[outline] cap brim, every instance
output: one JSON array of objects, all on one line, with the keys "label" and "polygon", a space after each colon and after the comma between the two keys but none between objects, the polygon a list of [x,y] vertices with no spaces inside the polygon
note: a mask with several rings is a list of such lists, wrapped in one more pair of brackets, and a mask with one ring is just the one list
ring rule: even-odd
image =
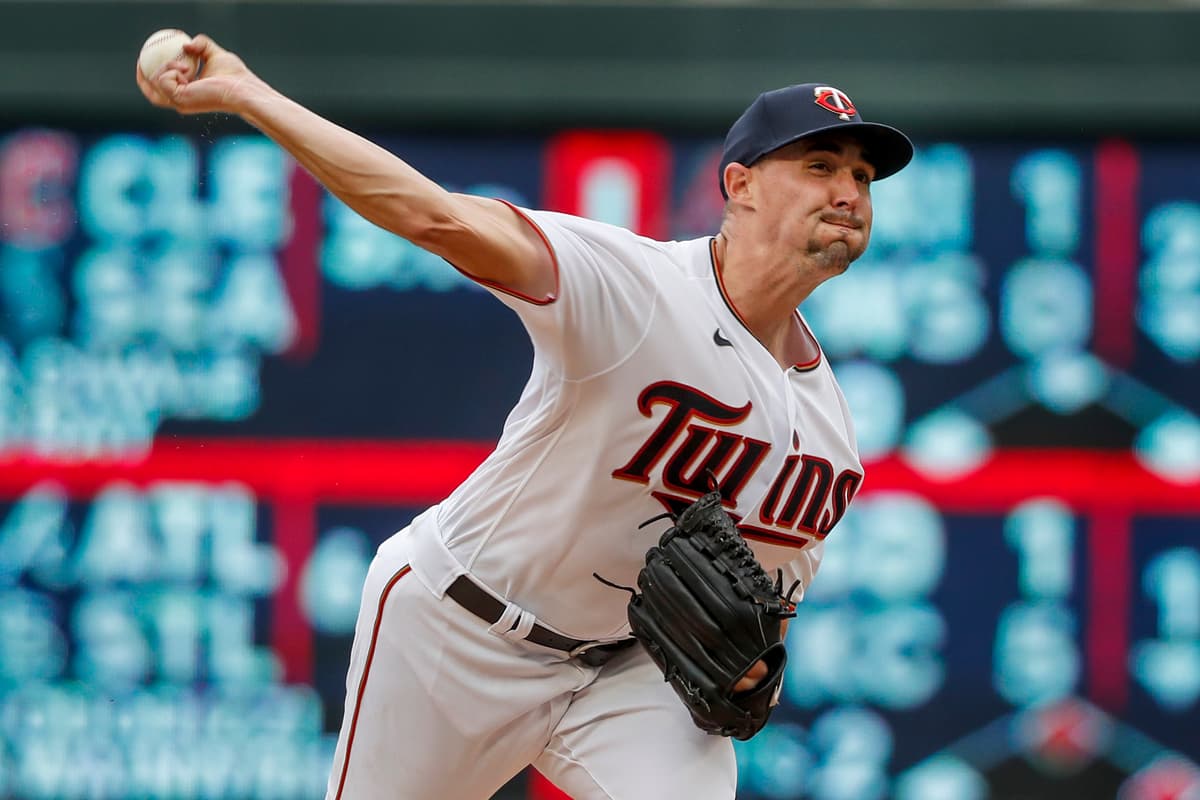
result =
[{"label": "cap brim", "polygon": [[[876,169],[875,180],[883,179],[895,174],[905,167],[911,160],[914,154],[913,144],[906,135],[897,129],[881,123],[860,121],[856,122],[840,122],[810,130],[773,148],[770,152],[792,143],[828,133],[846,133],[858,137],[862,142],[866,160]],[[767,154],[762,152],[755,160]]]},{"label": "cap brim", "polygon": [[841,130],[850,127],[863,139],[865,159],[876,168],[875,181],[894,175],[910,163],[914,154],[914,147],[910,139],[903,133],[897,129],[881,123],[861,122],[840,126]]}]

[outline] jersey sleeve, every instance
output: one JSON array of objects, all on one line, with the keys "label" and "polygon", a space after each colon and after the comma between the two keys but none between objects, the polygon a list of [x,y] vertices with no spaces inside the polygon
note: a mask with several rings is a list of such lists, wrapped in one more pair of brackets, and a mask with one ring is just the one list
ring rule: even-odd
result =
[{"label": "jersey sleeve", "polygon": [[791,599],[793,603],[798,603],[802,600],[807,589],[810,585],[818,570],[823,557],[824,542],[817,541],[804,548],[797,557],[782,567],[782,585],[785,592],[796,580],[800,581],[799,586]]},{"label": "jersey sleeve", "polygon": [[615,367],[635,351],[646,335],[658,300],[658,286],[646,240],[625,229],[554,212],[534,211],[514,207],[514,211],[536,228],[550,250],[556,273],[556,291],[548,298],[528,298],[496,286],[484,286],[518,314],[529,333],[538,357],[568,380],[585,380]]}]

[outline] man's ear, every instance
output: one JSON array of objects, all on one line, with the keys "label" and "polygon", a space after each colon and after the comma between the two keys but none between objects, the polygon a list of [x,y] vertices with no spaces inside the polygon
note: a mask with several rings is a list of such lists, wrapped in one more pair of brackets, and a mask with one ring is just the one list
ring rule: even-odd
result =
[{"label": "man's ear", "polygon": [[753,178],[750,168],[736,162],[732,162],[726,165],[723,176],[724,184],[727,196],[731,200],[736,200],[743,203],[749,202],[751,185]]}]

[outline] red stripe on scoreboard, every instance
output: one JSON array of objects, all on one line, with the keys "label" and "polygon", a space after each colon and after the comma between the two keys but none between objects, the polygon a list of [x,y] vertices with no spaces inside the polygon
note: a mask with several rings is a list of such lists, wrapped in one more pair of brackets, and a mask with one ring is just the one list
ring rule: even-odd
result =
[{"label": "red stripe on scoreboard", "polygon": [[1099,705],[1118,712],[1125,706],[1129,690],[1126,664],[1129,645],[1130,611],[1132,577],[1130,573],[1132,525],[1128,511],[1120,508],[1106,508],[1093,511],[1088,521],[1089,584],[1087,588],[1088,620],[1083,642],[1088,696]]},{"label": "red stripe on scoreboard", "polygon": [[1137,295],[1137,273],[1139,257],[1139,210],[1140,162],[1135,147],[1123,140],[1110,140],[1099,145],[1094,156],[1094,261],[1095,265],[1094,300],[1094,350],[1102,358],[1115,367],[1126,367],[1132,362],[1134,353],[1134,302]]},{"label": "red stripe on scoreboard", "polygon": [[[53,480],[71,497],[87,499],[117,479],[141,486],[158,480],[239,481],[262,497],[322,502],[352,502],[367,505],[422,504],[437,502],[460,483],[492,451],[494,443],[447,441],[396,441],[280,439],[204,439],[159,438],[148,453],[84,461],[24,455],[0,456],[0,498],[19,496],[40,481]],[[895,455],[867,463],[863,496],[882,491],[905,491],[918,494],[948,513],[1007,513],[1014,505],[1030,498],[1053,496],[1080,510],[1111,507],[1115,490],[1128,510],[1169,516],[1200,513],[1200,480],[1174,482],[1148,471],[1131,452],[1064,449],[1012,448],[998,452],[976,469],[958,476],[940,477],[923,473]]]},{"label": "red stripe on scoreboard", "polygon": [[528,781],[527,794],[528,800],[571,800],[570,796],[560,790],[537,770],[530,768],[527,772]]},{"label": "red stripe on scoreboard", "polygon": [[305,361],[314,354],[319,344],[320,326],[320,278],[318,252],[324,235],[320,208],[324,190],[310,174],[297,164],[293,163],[289,179],[291,235],[280,255],[280,265],[283,279],[296,322],[296,333],[291,345],[283,355],[290,359]]},{"label": "red stripe on scoreboard", "polygon": [[311,628],[303,612],[300,593],[302,572],[317,539],[316,510],[312,502],[303,502],[297,498],[273,503],[272,508],[274,543],[285,566],[282,585],[271,596],[271,647],[282,663],[285,682],[309,684],[313,681],[313,641]]},{"label": "red stripe on scoreboard", "polygon": [[[126,457],[77,461],[23,455],[0,458],[0,498],[16,498],[43,481],[53,481],[74,500],[88,500],[116,480],[143,487],[159,481],[240,482],[273,509],[275,545],[287,563],[289,579],[273,599],[272,645],[282,658],[288,681],[308,681],[312,670],[311,632],[304,622],[299,603],[297,578],[317,538],[317,506],[327,502],[369,505],[425,505],[443,499],[492,451],[492,443],[436,441],[362,441],[210,439],[160,438],[148,453]],[[1200,481],[1173,482],[1149,472],[1131,452],[1039,449],[1011,449],[997,452],[977,469],[959,476],[941,478],[923,474],[902,459],[894,456],[868,464],[863,496],[876,492],[910,492],[928,500],[945,513],[1004,514],[1026,499],[1054,496],[1088,519],[1092,567],[1088,589],[1092,613],[1083,641],[1089,665],[1088,690],[1095,702],[1117,709],[1126,701],[1127,683],[1123,664],[1128,645],[1127,611],[1131,593],[1130,558],[1131,518],[1140,513],[1168,516],[1200,513]],[[539,788],[541,800],[557,797],[548,782]]]}]

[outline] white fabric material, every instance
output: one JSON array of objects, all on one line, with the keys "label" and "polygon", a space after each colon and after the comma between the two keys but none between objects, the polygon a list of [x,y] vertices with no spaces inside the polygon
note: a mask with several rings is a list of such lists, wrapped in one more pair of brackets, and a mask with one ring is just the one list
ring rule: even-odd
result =
[{"label": "white fabric material", "polygon": [[[707,491],[711,471],[763,566],[808,585],[820,564],[822,543],[863,480],[846,403],[824,358],[801,369],[783,369],[745,327],[726,301],[710,253],[711,239],[661,244],[608,225],[548,212],[524,212],[548,238],[558,264],[559,285],[555,301],[542,305],[491,290],[521,317],[535,346],[531,375],[493,454],[448,497],[382,545],[367,577],[347,682],[347,709],[334,761],[329,799],[380,800],[402,798],[485,799],[529,763],[535,764],[576,798],[732,800],[737,771],[730,740],[701,733],[641,646],[629,648],[600,669],[522,639],[535,621],[576,640],[619,639],[628,636],[627,593],[595,580],[594,573],[616,584],[633,586],[647,550],[669,524],[638,525]],[[443,594],[464,573],[508,604],[500,621],[490,627]]]},{"label": "white fabric material", "polygon": [[328,783],[327,800],[351,800],[486,800],[531,762],[577,800],[732,799],[736,772],[731,741],[699,732],[642,647],[629,648],[603,668],[590,667],[560,652],[492,635],[485,624],[447,597],[437,598],[409,571],[413,538],[411,527],[388,540],[373,560],[367,578],[346,681],[347,703]]},{"label": "white fabric material", "polygon": [[[440,537],[436,535],[414,536],[411,545],[413,549],[412,570],[429,591],[439,598],[443,597],[450,584],[468,571],[445,546]],[[416,517],[410,524],[410,528],[417,531],[436,530],[437,505]]]},{"label": "white fabric material", "polygon": [[[809,585],[820,562],[822,534],[803,529],[804,497],[792,520],[778,523],[806,459],[827,467],[834,481],[850,472],[860,482],[862,472],[848,409],[825,358],[808,370],[782,370],[725,302],[711,259],[709,237],[686,242],[656,242],[609,225],[549,212],[526,212],[553,246],[559,269],[558,299],[544,306],[492,290],[521,317],[536,347],[530,378],[493,454],[420,525],[423,534],[436,539],[452,558],[427,569],[417,560],[427,580],[445,585],[447,576],[432,574],[458,564],[498,595],[521,604],[549,627],[576,639],[614,639],[627,635],[626,594],[595,581],[593,572],[621,585],[633,585],[647,549],[666,526],[637,526],[666,509],[663,497],[695,499],[704,480],[697,463],[720,445],[730,449],[724,459],[714,458],[717,475],[728,474],[739,460],[758,454],[736,494],[735,513],[762,534],[747,536],[764,566]],[[720,410],[718,420],[694,413],[645,470],[645,481],[613,476],[653,439],[673,408],[667,398],[640,407],[639,398],[654,385],[708,400],[715,409],[746,409],[742,414]],[[816,509],[815,522],[835,516],[848,501],[831,485]],[[762,504],[792,461],[797,462],[777,493],[774,520]],[[697,454],[682,467],[689,434],[703,440]],[[733,346],[715,344],[716,331]]]}]

